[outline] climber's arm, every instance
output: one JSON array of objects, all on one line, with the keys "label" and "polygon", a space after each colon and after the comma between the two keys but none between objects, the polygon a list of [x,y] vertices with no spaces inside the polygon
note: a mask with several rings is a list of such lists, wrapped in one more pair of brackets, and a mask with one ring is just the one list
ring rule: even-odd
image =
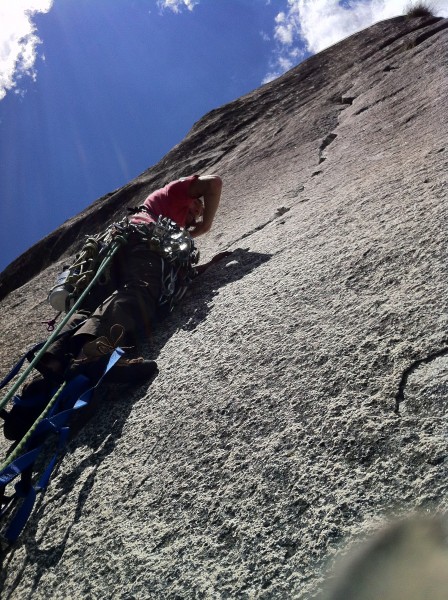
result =
[{"label": "climber's arm", "polygon": [[191,197],[198,198],[203,197],[204,201],[204,205],[203,220],[196,225],[190,232],[193,237],[197,237],[209,231],[213,222],[221,197],[222,185],[222,181],[220,177],[216,175],[205,175],[198,178],[192,182],[188,192]]},{"label": "climber's arm", "polygon": [[203,273],[213,264],[214,264],[231,255],[233,253],[230,251],[223,251],[214,256],[211,260],[206,263],[199,265],[195,267],[196,273],[199,275]]}]

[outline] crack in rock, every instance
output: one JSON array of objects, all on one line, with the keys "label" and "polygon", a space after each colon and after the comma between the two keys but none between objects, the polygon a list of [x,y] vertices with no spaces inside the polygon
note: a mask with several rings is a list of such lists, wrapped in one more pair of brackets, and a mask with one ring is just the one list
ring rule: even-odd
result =
[{"label": "crack in rock", "polygon": [[354,113],[354,117],[377,105],[383,102],[396,96],[400,93],[406,90],[406,88],[407,87],[403,86],[396,90],[392,93],[387,95],[380,98],[374,102],[363,107]]},{"label": "crack in rock", "polygon": [[443,22],[438,26],[431,30],[423,33],[417,36],[414,40],[411,47],[415,47],[425,41],[429,38],[435,35],[448,27],[448,22],[444,21],[446,22]]},{"label": "crack in rock", "polygon": [[[376,48],[368,52],[359,58],[359,62],[363,62],[367,60],[379,52],[391,46],[396,42],[400,40],[404,39],[412,33],[429,26],[441,20],[441,17],[435,17],[430,20],[417,23],[415,27],[410,31],[400,32],[394,35],[387,39],[383,42]],[[425,32],[420,36],[416,38],[415,43],[419,43],[424,40],[416,41],[421,37],[425,36],[430,37],[431,33]],[[400,50],[397,48],[394,53],[398,53]],[[439,26],[438,30],[443,27]],[[435,33],[438,31],[431,30]]]},{"label": "crack in rock", "polygon": [[238,238],[232,241],[225,249],[229,248],[233,245],[250,236],[258,232],[263,229],[278,218],[282,216],[289,211],[291,207],[280,206],[282,207],[277,208],[274,215],[267,221],[255,227],[249,231],[245,233]]},{"label": "crack in rock", "polygon": [[333,133],[329,133],[323,140],[320,145],[319,150],[319,160],[318,164],[320,164],[326,160],[327,159],[323,155],[324,150],[337,138],[337,134]]},{"label": "crack in rock", "polygon": [[[423,364],[427,364],[440,357],[448,354],[448,347],[445,347],[437,351],[424,358],[415,360],[403,373],[400,381],[397,393],[395,399],[395,413],[399,414],[400,410],[400,406],[405,400],[405,389],[407,385],[409,377]],[[448,340],[444,340],[443,343],[448,343]]]}]

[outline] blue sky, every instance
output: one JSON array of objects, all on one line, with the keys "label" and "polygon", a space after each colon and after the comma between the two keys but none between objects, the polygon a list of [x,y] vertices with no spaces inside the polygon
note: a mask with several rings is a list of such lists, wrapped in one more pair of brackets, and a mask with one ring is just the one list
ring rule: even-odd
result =
[{"label": "blue sky", "polygon": [[[379,20],[402,14],[406,1],[361,0],[357,1],[317,0],[0,0],[0,270],[34,243],[102,195],[121,186],[155,163],[187,134],[192,125],[208,111],[233,100],[281,74],[308,56]],[[448,17],[448,0],[441,0],[437,13]]]}]

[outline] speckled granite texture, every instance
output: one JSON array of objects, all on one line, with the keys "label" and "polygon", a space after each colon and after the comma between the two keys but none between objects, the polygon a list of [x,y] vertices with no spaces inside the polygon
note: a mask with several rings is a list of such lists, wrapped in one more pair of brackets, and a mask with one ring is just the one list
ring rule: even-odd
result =
[{"label": "speckled granite texture", "polygon": [[447,249],[448,77],[448,20],[396,18],[376,25],[311,58],[277,80],[205,116],[160,163],[123,188],[99,200],[18,259],[2,275],[0,366],[5,373],[18,355],[43,334],[40,322],[51,316],[45,295],[66,256],[73,254],[85,234],[122,215],[130,203],[136,204],[152,189],[173,178],[195,172],[220,174],[224,181],[223,201],[212,232],[201,243],[204,259],[225,248],[234,254],[207,272],[175,314],[159,326],[145,353],[159,361],[160,374],[150,386],[104,391],[96,415],[73,442],[20,540],[2,556],[2,599],[26,598],[275,600],[319,598],[335,559],[386,521],[419,511],[430,515],[447,510],[447,399],[448,377]]}]

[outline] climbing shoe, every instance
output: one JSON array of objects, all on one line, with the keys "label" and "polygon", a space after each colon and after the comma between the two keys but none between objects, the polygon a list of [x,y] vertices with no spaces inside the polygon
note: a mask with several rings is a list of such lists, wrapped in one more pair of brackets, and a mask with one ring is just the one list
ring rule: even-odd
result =
[{"label": "climbing shoe", "polygon": [[[118,346],[120,341],[124,335],[124,329],[120,324],[116,324],[111,327],[109,337],[103,336],[94,339],[86,343],[83,347],[80,356],[74,360],[68,370],[67,378],[71,379],[77,375],[81,374],[86,376],[93,380],[98,380],[104,372],[111,354]],[[104,377],[104,382],[115,383],[137,383],[142,382],[150,378],[158,372],[157,364],[155,361],[143,359],[142,357],[129,359],[122,356]]]},{"label": "climbing shoe", "polygon": [[[121,357],[105,376],[103,381],[109,383],[130,383],[128,384],[140,383],[150,378],[158,372],[157,362],[140,357],[131,359]],[[99,379],[107,366],[109,356],[102,355],[97,357],[87,358],[84,360],[73,361],[66,374],[67,380],[70,380],[79,375],[83,375],[94,381]]]}]

